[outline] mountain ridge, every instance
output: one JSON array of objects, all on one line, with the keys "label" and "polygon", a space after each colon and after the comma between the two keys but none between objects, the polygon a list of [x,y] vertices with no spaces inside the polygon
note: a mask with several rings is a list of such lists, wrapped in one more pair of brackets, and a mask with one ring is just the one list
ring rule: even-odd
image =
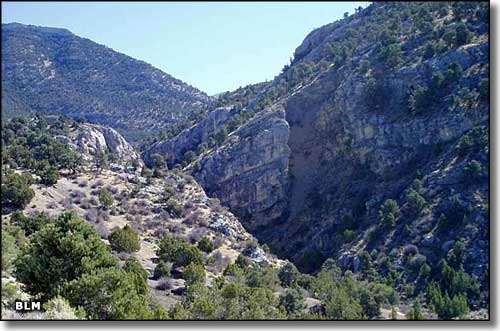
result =
[{"label": "mountain ridge", "polygon": [[203,92],[162,71],[143,61],[133,58],[86,38],[82,38],[65,29],[9,23],[2,25],[2,47],[3,59],[2,64],[3,108],[3,116],[8,117],[20,109],[25,113],[26,109],[36,112],[64,114],[75,118],[84,117],[92,122],[113,126],[129,138],[137,139],[143,132],[150,135],[174,124],[186,120],[191,116],[199,116],[210,102],[211,98]]}]

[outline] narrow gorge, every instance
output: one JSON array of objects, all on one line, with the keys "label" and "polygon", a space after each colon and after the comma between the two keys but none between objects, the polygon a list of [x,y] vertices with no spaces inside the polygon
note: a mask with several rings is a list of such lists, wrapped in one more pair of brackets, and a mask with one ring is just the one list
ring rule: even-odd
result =
[{"label": "narrow gorge", "polygon": [[[469,160],[453,159],[453,150],[461,138],[474,127],[485,128],[489,123],[489,105],[477,92],[472,103],[467,103],[465,93],[488,78],[488,39],[480,37],[466,44],[441,53],[422,57],[422,51],[430,37],[422,33],[409,37],[404,22],[398,36],[385,35],[373,41],[365,39],[345,58],[335,52],[354,40],[369,26],[374,15],[390,4],[375,4],[370,15],[365,10],[345,20],[328,25],[311,32],[297,49],[292,64],[272,81],[255,87],[250,86],[224,96],[220,107],[209,112],[206,118],[172,139],[158,142],[144,153],[146,161],[156,152],[166,157],[171,166],[182,163],[211,196],[218,198],[240,218],[245,227],[279,254],[292,260],[305,271],[315,271],[328,256],[336,256],[346,267],[353,268],[355,257],[371,246],[388,254],[405,239],[417,243],[426,236],[436,236],[433,228],[442,210],[443,199],[459,189],[464,196],[463,205],[471,204],[474,189],[460,185],[451,189],[447,181],[441,182],[439,176],[458,176]],[[418,215],[402,215],[398,227],[403,231],[406,226],[418,229],[416,233],[399,235],[391,233],[385,242],[377,236],[379,206],[387,199],[394,199],[403,207],[408,203],[404,193],[413,186],[414,179],[422,183],[429,204],[426,212]],[[439,87],[441,91],[427,111],[421,111],[415,103],[415,95],[424,90],[429,91]],[[401,42],[400,51],[386,55],[395,40]],[[480,36],[486,27],[480,23],[473,28]],[[450,234],[445,234],[434,245],[441,245]],[[487,256],[481,255],[479,264],[484,267]],[[350,239],[347,243],[343,233],[347,233]],[[420,230],[419,223],[426,223]]]}]

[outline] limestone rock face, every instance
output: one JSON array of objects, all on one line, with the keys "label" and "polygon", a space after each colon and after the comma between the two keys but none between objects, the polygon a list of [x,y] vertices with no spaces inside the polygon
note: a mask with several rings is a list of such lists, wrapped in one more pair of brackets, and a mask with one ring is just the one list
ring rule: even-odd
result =
[{"label": "limestone rock face", "polygon": [[[249,121],[230,134],[221,146],[212,149],[200,155],[197,161],[198,167],[187,167],[211,197],[216,197],[242,219],[243,224],[250,229],[265,225],[269,221],[279,218],[283,213],[286,206],[286,200],[285,196],[289,151],[287,144],[289,132],[289,126],[285,118],[284,107],[276,106],[261,111]],[[189,150],[196,150],[198,145],[204,143],[237,113],[238,109],[227,107],[216,109],[209,113],[206,119],[194,126],[182,132],[174,139],[158,142],[142,155],[147,165],[152,155],[158,153],[164,156],[170,166],[181,161],[185,152]]]},{"label": "limestone rock face", "polygon": [[168,166],[170,166],[181,161],[185,152],[189,150],[196,150],[199,144],[207,142],[210,136],[218,131],[223,124],[233,116],[235,110],[229,107],[222,107],[214,110],[208,114],[207,118],[188,129],[183,131],[173,139],[161,141],[154,144],[147,150],[143,154],[144,162],[149,163],[150,159],[153,154],[157,153],[163,156],[167,162]]},{"label": "limestone rock face", "polygon": [[[403,166],[419,153],[417,146],[432,146],[438,143],[445,143],[458,137],[479,123],[487,121],[490,114],[486,111],[466,112],[461,109],[438,112],[431,112],[426,116],[408,116],[407,101],[410,94],[416,86],[424,86],[429,83],[429,73],[424,71],[423,66],[414,66],[404,67],[384,77],[382,83],[388,93],[388,101],[376,112],[366,106],[366,94],[367,85],[365,77],[351,73],[347,73],[347,77],[334,91],[334,100],[331,106],[335,111],[335,115],[341,123],[344,137],[350,137],[352,151],[364,162],[367,157],[371,157],[370,164],[371,169],[380,175],[385,171]],[[444,56],[435,58],[429,61],[430,72],[446,71],[448,63],[455,62],[459,63],[465,71],[473,66],[485,61],[488,51],[488,43],[482,43],[448,53]]]},{"label": "limestone rock face", "polygon": [[[294,261],[305,260],[303,253],[307,251],[319,252],[322,256],[347,255],[355,256],[359,251],[366,248],[366,237],[352,253],[350,244],[339,251],[341,239],[338,229],[342,227],[343,217],[361,218],[358,213],[364,213],[365,224],[376,226],[379,205],[387,198],[400,198],[399,204],[405,204],[404,193],[418,171],[425,177],[424,184],[434,195],[425,198],[440,201],[452,195],[448,189],[453,185],[473,205],[473,189],[459,187],[463,176],[462,165],[455,164],[451,156],[454,146],[463,135],[476,126],[488,126],[489,110],[487,102],[479,102],[474,110],[452,106],[452,97],[448,95],[437,101],[423,114],[412,114],[408,106],[409,96],[417,86],[429,86],[434,72],[445,72],[449,63],[458,62],[465,72],[459,84],[463,86],[476,86],[485,75],[477,70],[487,65],[488,42],[470,45],[431,59],[426,64],[410,65],[391,71],[378,79],[386,96],[376,108],[367,99],[368,82],[366,76],[348,67],[332,68],[319,77],[316,82],[285,100],[286,119],[290,126],[288,145],[291,151],[287,183],[289,189],[286,194],[289,206],[289,217],[281,224],[279,231],[268,231],[262,239],[270,242]],[[439,216],[437,212],[426,219],[417,219],[411,226],[418,227],[423,239]],[[292,252],[285,238],[297,238]],[[488,259],[476,250],[482,265]],[[398,240],[394,238],[388,241],[393,248]],[[484,220],[481,215],[476,221],[482,224]],[[467,238],[477,238],[475,233]],[[458,89],[449,93],[457,93]]]},{"label": "limestone rock face", "polygon": [[99,150],[103,151],[107,149],[120,162],[131,162],[135,161],[142,163],[140,156],[132,146],[125,139],[122,135],[112,128],[99,125],[84,123],[86,124],[79,124],[78,129],[66,136],[57,136],[55,138],[64,143],[71,145],[78,151],[82,153],[85,158],[90,159]]},{"label": "limestone rock face", "polygon": [[218,198],[239,216],[243,219],[243,224],[251,229],[266,224],[267,220],[278,218],[283,213],[285,205],[285,194],[289,152],[287,144],[289,132],[289,126],[285,119],[285,114],[283,108],[266,109],[244,126],[233,132],[222,146],[201,158],[199,171],[194,173],[195,177],[208,193]]}]

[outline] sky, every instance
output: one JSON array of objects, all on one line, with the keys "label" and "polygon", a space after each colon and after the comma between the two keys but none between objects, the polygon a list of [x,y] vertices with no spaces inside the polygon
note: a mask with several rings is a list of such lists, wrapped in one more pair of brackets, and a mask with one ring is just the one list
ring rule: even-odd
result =
[{"label": "sky", "polygon": [[142,60],[203,91],[210,95],[233,90],[239,87],[272,79],[288,63],[295,49],[313,29],[342,18],[345,12],[354,13],[354,8],[368,6],[367,2],[235,2],[228,3],[214,2],[85,2],[2,2],[2,23],[12,22],[69,29],[78,36],[87,38],[130,56]]}]

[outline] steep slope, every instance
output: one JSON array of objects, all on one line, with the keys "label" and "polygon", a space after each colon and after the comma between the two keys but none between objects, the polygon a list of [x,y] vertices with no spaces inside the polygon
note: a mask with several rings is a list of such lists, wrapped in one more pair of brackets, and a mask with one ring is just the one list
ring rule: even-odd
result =
[{"label": "steep slope", "polygon": [[[411,258],[403,252],[406,245],[416,245],[420,264],[426,260],[439,273],[438,262],[453,253],[454,245],[465,245],[464,267],[482,279],[488,263],[488,162],[489,80],[488,6],[484,3],[375,3],[351,16],[313,31],[296,50],[293,61],[270,83],[253,86],[222,96],[219,108],[208,114],[220,120],[211,122],[207,119],[169,140],[158,143],[145,153],[146,159],[154,153],[160,153],[173,164],[180,163],[189,168],[207,191],[218,197],[240,217],[246,228],[278,252],[294,260],[303,270],[315,271],[327,257],[335,257],[343,267],[360,272],[362,253],[371,252],[374,266],[381,272],[403,271],[402,279],[416,280],[409,266]],[[394,199],[399,207],[394,213],[394,224],[384,225],[383,202]],[[276,128],[267,118],[270,113],[278,119]],[[259,162],[253,162],[253,155],[259,156]]]},{"label": "steep slope", "polygon": [[[206,268],[206,284],[213,284],[218,277],[222,277],[224,270],[238,258],[240,254],[260,267],[280,267],[286,262],[264,251],[251,234],[247,232],[236,217],[220,204],[219,200],[209,198],[199,184],[190,175],[177,171],[170,171],[154,177],[134,168],[123,166],[134,162],[138,168],[142,165],[135,150],[119,133],[108,127],[86,123],[80,123],[53,117],[32,117],[25,129],[49,126],[44,133],[51,135],[58,132],[52,137],[70,146],[84,161],[81,167],[74,174],[62,170],[62,176],[51,186],[38,181],[30,186],[34,193],[29,205],[17,210],[29,217],[36,217],[42,213],[50,218],[56,218],[62,213],[71,211],[96,228],[102,239],[107,243],[112,232],[127,225],[133,228],[140,236],[140,250],[130,253],[114,251],[115,255],[124,263],[127,258],[135,257],[147,272],[147,283],[151,297],[167,309],[182,301],[187,286],[183,272],[185,268],[172,267],[171,275],[160,277],[156,276],[155,269],[159,262],[158,252],[160,240],[167,237],[175,237],[186,243],[195,244],[205,237],[213,244],[212,250],[203,253],[203,263]],[[97,151],[107,149],[115,161],[103,169],[95,169],[94,164]],[[19,221],[19,214],[13,213],[2,205],[2,228],[9,229]],[[14,159],[3,155],[4,167],[19,173],[36,173],[29,169],[16,166]],[[14,310],[1,309],[3,318],[17,319],[42,318],[36,315],[19,316]],[[2,285],[9,284],[19,290],[23,286],[2,270]],[[109,191],[113,202],[104,209],[100,196],[102,190]],[[9,152],[16,149],[17,142],[7,144],[7,155],[12,156]],[[19,122],[16,118],[16,124],[8,123],[5,130],[9,130]],[[17,295],[28,296],[20,291]],[[17,139],[23,139],[22,135],[18,135]],[[11,132],[4,132],[9,137]]]},{"label": "steep slope", "polygon": [[138,138],[174,124],[198,113],[205,108],[210,99],[206,94],[163,72],[146,63],[134,59],[86,39],[78,37],[67,30],[11,23],[2,25],[2,117],[18,116],[28,111],[44,113],[56,113],[78,118],[83,117],[90,121],[107,125],[119,130],[128,138]]}]

